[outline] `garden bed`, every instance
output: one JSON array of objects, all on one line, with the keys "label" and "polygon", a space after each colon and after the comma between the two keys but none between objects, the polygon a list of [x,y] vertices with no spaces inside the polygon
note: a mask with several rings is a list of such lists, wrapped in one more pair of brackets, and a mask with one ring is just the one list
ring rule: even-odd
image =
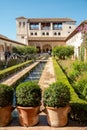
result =
[{"label": "garden bed", "polygon": [[70,93],[71,97],[70,104],[72,108],[72,113],[71,113],[74,119],[79,120],[87,120],[87,102],[84,100],[79,98],[77,94],[74,90],[70,83],[69,82],[66,76],[61,68],[56,60],[56,59],[53,58],[54,70],[55,70],[56,80],[61,81],[66,84],[67,84],[70,89]]},{"label": "garden bed", "polygon": [[0,80],[4,79],[9,76],[18,71],[28,66],[28,65],[32,63],[32,60],[28,60],[30,61],[27,61],[23,63],[10,67],[0,71]]}]

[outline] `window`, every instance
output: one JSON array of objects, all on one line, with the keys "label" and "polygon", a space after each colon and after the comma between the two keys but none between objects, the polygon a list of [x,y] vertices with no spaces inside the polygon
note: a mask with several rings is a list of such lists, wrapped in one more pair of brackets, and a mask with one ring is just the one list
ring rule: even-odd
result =
[{"label": "window", "polygon": [[71,26],[69,26],[69,29],[71,29]]},{"label": "window", "polygon": [[37,32],[35,32],[35,35],[37,35]]},{"label": "window", "polygon": [[50,30],[50,23],[41,23],[41,29],[44,30]]},{"label": "window", "polygon": [[45,35],[45,32],[43,32],[42,35]]},{"label": "window", "polygon": [[48,31],[47,33],[46,31],[46,35],[49,35]]},{"label": "window", "polygon": [[58,35],[61,35],[60,31],[59,33],[58,31]]},{"label": "window", "polygon": [[30,23],[30,30],[39,30],[39,24],[37,23]]},{"label": "window", "polygon": [[57,35],[56,31],[55,33],[54,31],[54,35]]},{"label": "window", "polygon": [[53,23],[53,30],[62,30],[62,23]]},{"label": "window", "polygon": [[23,22],[23,27],[25,27],[25,22]]},{"label": "window", "polygon": [[32,31],[31,34],[32,35],[33,35]]},{"label": "window", "polygon": [[21,27],[21,22],[19,22],[19,27]]},{"label": "window", "polygon": [[24,39],[24,36],[21,36],[22,39]]}]

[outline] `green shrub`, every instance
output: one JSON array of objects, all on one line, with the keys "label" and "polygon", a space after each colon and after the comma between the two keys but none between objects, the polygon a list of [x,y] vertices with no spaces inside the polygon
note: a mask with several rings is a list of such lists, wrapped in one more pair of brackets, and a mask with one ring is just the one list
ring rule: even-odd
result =
[{"label": "green shrub", "polygon": [[0,69],[1,71],[4,67],[4,61],[0,61]]},{"label": "green shrub", "polygon": [[70,93],[69,89],[66,84],[65,84],[62,82],[58,82],[51,84],[44,92],[43,99],[45,107],[46,106],[55,107],[59,108],[57,107],[62,107],[67,105],[68,103],[69,105],[70,97]]},{"label": "green shrub", "polygon": [[41,90],[39,86],[36,82],[34,82],[28,81],[30,82],[26,82],[19,84],[16,88],[16,99],[17,97],[16,101],[17,105],[27,107],[34,107],[40,105],[41,97]]},{"label": "green shrub", "polygon": [[0,107],[3,107],[8,105],[12,105],[13,101],[13,88],[9,86],[2,84],[0,84]]},{"label": "green shrub", "polygon": [[71,84],[73,84],[79,76],[80,75],[79,71],[75,70],[74,70],[69,74],[68,78]]},{"label": "green shrub", "polygon": [[68,78],[70,82],[72,85],[78,80],[79,76],[83,75],[83,74],[87,69],[87,63],[85,62],[79,61],[75,61],[71,66],[71,70],[70,68],[71,71],[67,74],[65,75],[68,75]]},{"label": "green shrub", "polygon": [[16,65],[20,63],[21,63],[23,62],[19,59],[10,59],[7,64],[7,67],[10,67]]},{"label": "green shrub", "polygon": [[28,60],[30,61],[27,61],[23,63],[10,67],[0,71],[0,80],[3,79],[12,74],[25,67],[31,63],[32,61],[33,60]]},{"label": "green shrub", "polygon": [[52,51],[53,55],[58,57],[58,58],[63,60],[67,57],[69,57],[74,54],[74,47],[72,46],[56,46]]},{"label": "green shrub", "polygon": [[[87,114],[87,101],[84,100],[79,98],[78,96],[69,82],[67,78],[60,67],[55,59],[53,58],[54,69],[55,71],[56,78],[58,81],[62,81],[62,82],[67,84],[67,85],[70,89],[70,98],[71,96],[70,100],[70,104],[72,108],[72,113],[71,114],[73,118],[74,119],[78,120],[82,121],[80,120],[84,121],[82,120],[87,120],[87,118],[85,117]],[[80,115],[80,111],[81,112],[83,111],[83,115],[82,113]]]},{"label": "green shrub", "polygon": [[75,104],[72,104],[72,108],[71,110],[70,117],[74,120],[78,120],[76,121],[82,122],[86,121],[87,123],[87,110],[83,108],[87,108],[87,104],[84,104],[84,102],[82,103],[78,102],[80,103],[76,102]]},{"label": "green shrub", "polygon": [[85,62],[79,61],[75,61],[73,64],[73,69],[78,71],[80,74],[82,71],[86,71],[87,69],[87,63]]},{"label": "green shrub", "polygon": [[76,83],[74,87],[74,88],[79,96],[79,97],[84,99],[87,100],[87,76],[85,77],[83,77],[79,78],[79,79]]}]

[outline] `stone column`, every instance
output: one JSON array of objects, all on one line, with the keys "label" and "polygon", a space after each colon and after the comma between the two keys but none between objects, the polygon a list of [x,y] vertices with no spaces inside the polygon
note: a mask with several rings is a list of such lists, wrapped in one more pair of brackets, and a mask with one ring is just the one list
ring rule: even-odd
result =
[{"label": "stone column", "polygon": [[36,43],[37,45],[36,41],[34,44],[34,45],[36,49]]},{"label": "stone column", "polygon": [[53,23],[51,21],[50,26],[50,30],[53,30]]},{"label": "stone column", "polygon": [[29,32],[30,28],[30,23],[28,21],[26,24],[27,32]]},{"label": "stone column", "polygon": [[41,23],[39,23],[39,30],[41,30]]},{"label": "stone column", "polygon": [[78,47],[78,53],[77,51],[78,55],[79,56],[77,56],[80,61],[80,47]]},{"label": "stone column", "polygon": [[41,54],[43,52],[43,48],[41,42],[40,44]]}]

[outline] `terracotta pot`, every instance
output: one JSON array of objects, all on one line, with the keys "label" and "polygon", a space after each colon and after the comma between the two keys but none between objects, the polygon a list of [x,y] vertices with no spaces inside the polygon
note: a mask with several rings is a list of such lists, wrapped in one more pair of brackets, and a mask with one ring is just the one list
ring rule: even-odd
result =
[{"label": "terracotta pot", "polygon": [[40,107],[39,106],[37,107],[25,107],[17,106],[17,108],[19,115],[19,121],[22,126],[28,126],[26,127],[31,126],[32,126],[36,125],[39,121],[39,117]]},{"label": "terracotta pot", "polygon": [[0,107],[0,127],[1,127],[5,126],[9,124],[11,120],[11,114],[14,108],[11,106],[8,106],[4,107]]},{"label": "terracotta pot", "polygon": [[54,127],[65,126],[67,124],[68,120],[68,113],[69,113],[71,109],[70,106],[66,106],[67,107],[52,108],[54,107],[46,107],[46,111],[45,112],[47,115],[47,120],[49,125]]}]

